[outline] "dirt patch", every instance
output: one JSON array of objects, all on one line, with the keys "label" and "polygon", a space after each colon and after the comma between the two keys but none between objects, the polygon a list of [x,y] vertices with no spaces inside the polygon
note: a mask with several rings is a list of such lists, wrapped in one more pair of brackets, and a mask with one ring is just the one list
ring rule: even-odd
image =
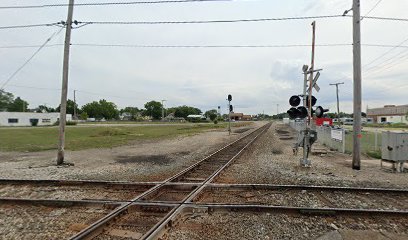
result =
[{"label": "dirt patch", "polygon": [[145,163],[166,165],[170,164],[173,160],[169,157],[166,155],[137,155],[135,156],[119,156],[115,159],[116,161],[117,162],[122,164],[137,163]]},{"label": "dirt patch", "polygon": [[247,131],[253,129],[251,128],[241,128],[236,130],[235,129],[234,133],[243,133]]}]

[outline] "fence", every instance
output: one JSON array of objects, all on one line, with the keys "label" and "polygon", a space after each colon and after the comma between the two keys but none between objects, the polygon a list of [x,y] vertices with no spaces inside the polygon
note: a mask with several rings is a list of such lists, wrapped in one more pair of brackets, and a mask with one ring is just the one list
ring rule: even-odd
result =
[{"label": "fence", "polygon": [[344,153],[346,152],[346,144],[347,140],[346,135],[346,130],[341,128],[334,128],[323,126],[317,126],[316,128],[318,140],[317,141],[333,150],[335,150]]},{"label": "fence", "polygon": [[[352,131],[347,129],[341,128],[334,128],[327,126],[317,126],[316,130],[318,138],[318,142],[328,147],[332,150],[338,151],[344,153],[351,153],[353,149],[353,136]],[[377,157],[381,156],[381,152],[382,131],[375,129],[371,129],[367,131],[366,130],[362,131],[361,145],[361,149],[362,153],[368,154]],[[292,122],[292,120],[289,124],[292,128],[299,132],[305,128],[304,122]]]}]

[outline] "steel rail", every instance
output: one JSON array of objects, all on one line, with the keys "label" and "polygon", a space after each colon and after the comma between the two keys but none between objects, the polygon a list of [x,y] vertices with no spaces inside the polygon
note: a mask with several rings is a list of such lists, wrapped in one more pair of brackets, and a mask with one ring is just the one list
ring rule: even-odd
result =
[{"label": "steel rail", "polygon": [[372,188],[350,187],[333,186],[323,185],[322,186],[316,185],[290,185],[268,184],[225,184],[211,183],[206,186],[210,188],[218,188],[241,189],[252,189],[256,190],[259,189],[266,190],[287,189],[302,190],[306,190],[321,191],[319,190],[328,191],[340,191],[361,192],[369,192],[392,193],[401,193],[408,194],[408,189],[390,188]]},{"label": "steel rail", "polygon": [[101,185],[150,185],[156,185],[162,182],[142,182],[120,181],[104,181],[82,180],[51,180],[53,179],[48,180],[44,180],[16,179],[0,179],[0,186],[2,185],[13,184],[42,184],[69,185],[80,185],[84,184]]},{"label": "steel rail", "polygon": [[325,215],[348,215],[350,214],[355,215],[359,214],[378,215],[397,215],[408,216],[408,211],[402,210],[390,210],[368,209],[362,209],[340,208],[313,208],[297,207],[279,206],[259,205],[237,204],[201,204],[187,203],[186,206],[190,205],[194,208],[207,208],[210,210],[217,210],[242,211],[248,211],[252,212],[256,211],[269,212],[292,213],[308,214]]},{"label": "steel rail", "polygon": [[37,199],[17,198],[0,198],[0,203],[7,204],[16,204],[23,205],[25,204],[30,205],[34,205],[39,204],[37,205],[58,206],[65,206],[92,205],[96,204],[111,205],[119,205],[126,201],[122,201],[100,200],[75,200],[45,199]]},{"label": "steel rail", "polygon": [[[69,239],[73,240],[86,239],[90,236],[93,236],[96,232],[100,231],[105,226],[112,220],[122,214],[129,207],[137,201],[147,196],[160,188],[170,182],[195,168],[195,167],[209,159],[215,155],[252,134],[258,130],[268,125],[270,126],[270,123],[262,126],[234,141],[230,143],[218,150],[196,163],[167,179],[135,198],[131,202],[124,204],[118,208],[81,231]],[[176,207],[167,214],[164,218],[145,234],[142,238],[143,239],[150,235],[153,231],[161,226],[163,222],[171,216],[179,208]],[[161,202],[155,204],[162,204]],[[187,197],[191,196],[190,193]]]},{"label": "steel rail", "polygon": [[271,122],[265,125],[250,133],[250,134],[254,133],[259,130],[259,133],[249,142],[236,154],[225,164],[210,176],[202,183],[201,183],[199,188],[197,188],[190,193],[187,197],[179,206],[174,209],[173,213],[168,216],[168,217],[164,219],[158,224],[156,228],[151,229],[140,239],[155,239],[159,237],[166,229],[172,223],[172,219],[176,218],[185,207],[185,203],[193,199],[205,188],[206,184],[210,182],[223,170],[233,161],[250,145],[262,134],[271,126]]}]

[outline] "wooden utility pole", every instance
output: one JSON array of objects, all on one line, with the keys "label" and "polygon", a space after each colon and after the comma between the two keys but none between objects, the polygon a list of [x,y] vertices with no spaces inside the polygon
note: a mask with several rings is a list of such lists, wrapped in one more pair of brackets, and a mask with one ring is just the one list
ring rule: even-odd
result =
[{"label": "wooden utility pole", "polygon": [[339,83],[329,84],[332,86],[336,86],[336,90],[337,102],[337,119],[338,125],[340,125],[339,116],[339,111],[340,113],[339,106],[339,96],[338,89],[338,85],[344,84],[344,82]]},{"label": "wooden utility pole", "polygon": [[353,0],[353,59],[353,119],[353,153],[352,168],[356,170],[360,170],[361,138],[361,109],[362,93],[361,84],[362,80],[361,65],[361,31],[360,4],[360,0]]},{"label": "wooden utility pole", "polygon": [[65,137],[66,115],[67,96],[68,86],[69,59],[70,44],[72,24],[73,10],[74,4],[74,0],[69,0],[68,13],[66,24],[66,30],[64,50],[63,71],[62,83],[61,100],[60,108],[59,129],[59,139],[58,148],[57,161],[57,165],[60,165],[64,163],[64,159]]}]

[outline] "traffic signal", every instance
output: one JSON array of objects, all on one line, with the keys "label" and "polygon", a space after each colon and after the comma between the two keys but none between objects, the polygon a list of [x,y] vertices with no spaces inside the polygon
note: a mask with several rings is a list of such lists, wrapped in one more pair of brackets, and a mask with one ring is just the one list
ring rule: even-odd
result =
[{"label": "traffic signal", "polygon": [[228,101],[232,101],[232,95],[230,93],[228,96]]},{"label": "traffic signal", "polygon": [[229,105],[229,108],[230,112],[233,112],[233,106],[231,105]]},{"label": "traffic signal", "polygon": [[289,104],[293,107],[295,107],[299,105],[301,101],[300,97],[296,95],[292,96],[291,96],[289,100]]}]

